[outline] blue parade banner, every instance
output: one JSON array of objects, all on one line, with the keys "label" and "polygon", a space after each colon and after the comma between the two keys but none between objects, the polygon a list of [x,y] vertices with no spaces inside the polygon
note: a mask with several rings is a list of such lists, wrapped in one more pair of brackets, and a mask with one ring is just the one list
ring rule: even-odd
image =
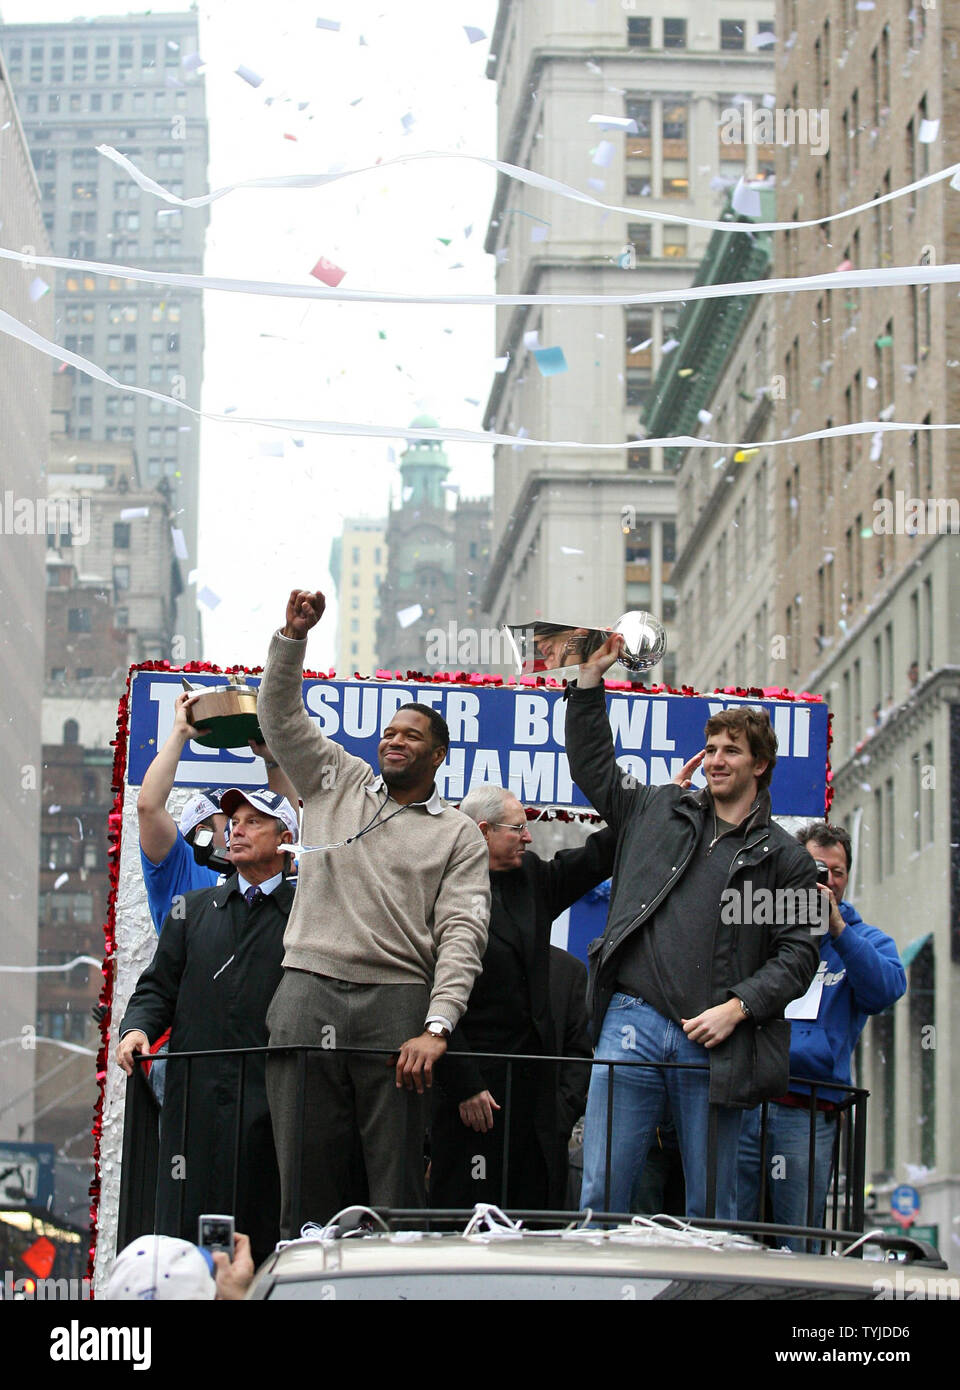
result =
[{"label": "blue parade banner", "polygon": [[[320,678],[303,681],[304,705],[323,733],[376,768],[378,739],[399,706],[413,701],[431,705],[448,721],[452,745],[436,780],[441,794],[456,803],[475,786],[493,782],[508,787],[526,806],[588,809],[587,800],[571,779],[564,743],[565,704],[561,688],[489,687],[410,681],[347,681]],[[711,713],[743,703],[767,709],[779,740],[778,761],[771,788],[774,814],[819,817],[824,813],[827,759],[828,709],[824,703],[711,696],[656,695],[608,690],[607,703],[618,763],[643,785],[667,784],[683,764],[704,745],[704,726]],[[128,782],[136,786],[172,728],[175,701],[182,688],[178,674],[140,670],[131,675]],[[188,742],[177,771],[176,785],[203,787],[263,785],[264,765],[249,749],[221,750],[204,748]],[[224,677],[191,673],[194,686],[223,685]],[[247,684],[259,686],[259,677],[248,676]],[[698,771],[693,785],[705,785]]]}]

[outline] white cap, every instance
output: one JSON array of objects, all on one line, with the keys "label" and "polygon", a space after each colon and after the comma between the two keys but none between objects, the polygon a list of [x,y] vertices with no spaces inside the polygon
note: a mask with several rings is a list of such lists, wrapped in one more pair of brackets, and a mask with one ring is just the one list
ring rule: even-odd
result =
[{"label": "white cap", "polygon": [[179,827],[181,834],[185,837],[201,822],[216,814],[220,814],[220,806],[206,793],[199,793],[186,802],[181,812],[179,820]]},{"label": "white cap", "polygon": [[108,1280],[105,1295],[107,1300],[130,1301],[214,1300],[216,1296],[216,1285],[205,1255],[198,1247],[184,1240],[168,1236],[151,1234],[139,1237],[128,1245],[118,1255]]}]

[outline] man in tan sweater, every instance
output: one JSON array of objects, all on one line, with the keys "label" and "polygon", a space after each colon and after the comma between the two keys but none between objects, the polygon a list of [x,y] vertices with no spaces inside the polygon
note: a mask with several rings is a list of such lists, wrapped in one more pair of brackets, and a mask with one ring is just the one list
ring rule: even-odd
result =
[{"label": "man in tan sweater", "polygon": [[[490,896],[486,843],[476,824],[440,798],[433,779],[448,750],[447,726],[435,710],[414,704],[400,707],[381,736],[378,752],[381,774],[325,737],[303,704],[302,673],[307,634],[324,613],[324,595],[295,589],[288,600],[285,625],[272,640],[258,700],[258,720],[275,757],[299,790],[304,804],[301,835],[305,848],[300,857],[297,891],[284,938],[283,978],[267,1014],[271,1045],[312,1045],[318,1052],[270,1058],[267,1085],[282,1183],[281,1235],[295,1236],[304,1220],[326,1222],[337,1210],[364,1197],[357,1187],[355,1155],[358,1135],[372,1204],[397,1207],[423,1206],[424,1090],[467,1003],[486,946]],[[337,1048],[388,1049],[398,1057],[393,1071],[384,1055],[347,1055]]]}]

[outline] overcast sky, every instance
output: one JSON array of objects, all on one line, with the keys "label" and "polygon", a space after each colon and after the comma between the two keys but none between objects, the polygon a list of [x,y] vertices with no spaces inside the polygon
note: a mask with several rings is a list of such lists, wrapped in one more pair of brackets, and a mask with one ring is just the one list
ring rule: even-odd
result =
[{"label": "overcast sky", "polygon": [[[200,7],[200,54],[204,57],[210,144],[210,187],[263,175],[327,172],[332,166],[354,167],[428,149],[495,154],[495,85],[484,76],[496,0],[317,0],[272,0],[268,6],[213,0]],[[405,425],[426,409],[444,426],[480,429],[494,356],[493,309],[324,304],[211,293],[206,294],[203,408],[265,415]],[[201,428],[200,554],[187,564],[222,601],[204,616],[206,658],[220,663],[260,664],[292,586],[331,588],[328,566],[330,546],[344,516],[384,514],[397,473],[384,441],[306,436],[300,448],[287,436],[283,459],[264,454],[260,446],[283,437],[269,431],[204,422]],[[242,192],[214,203],[207,232],[206,274],[318,284],[308,273],[321,255],[345,269],[344,288],[464,293],[494,290],[494,260],[482,250],[496,176],[478,166],[429,163],[359,176],[322,190]],[[491,491],[492,455],[484,445],[448,445],[453,480],[467,496]],[[75,19],[81,0],[1,0],[7,23]],[[311,642],[309,662],[316,667],[334,664],[334,603]],[[103,0],[89,14],[130,14],[131,6]],[[256,90],[234,73],[240,63],[265,78]],[[342,21],[339,33],[316,28],[316,18]],[[463,26],[484,29],[488,39],[471,44]],[[172,4],[154,13],[183,12]]]}]

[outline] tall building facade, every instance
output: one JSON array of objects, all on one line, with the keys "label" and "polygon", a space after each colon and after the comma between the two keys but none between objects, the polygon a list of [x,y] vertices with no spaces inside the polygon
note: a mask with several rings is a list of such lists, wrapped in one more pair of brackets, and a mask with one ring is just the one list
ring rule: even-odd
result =
[{"label": "tall building facade", "polygon": [[[922,1195],[918,1223],[936,1225],[943,1255],[959,1267],[960,1182],[956,1176],[960,1115],[952,1101],[951,1073],[960,1040],[957,1008],[960,962],[960,680],[960,448],[952,433],[921,428],[959,418],[959,333],[948,287],[922,286],[797,296],[777,306],[775,369],[786,382],[776,421],[782,434],[862,420],[917,423],[916,431],[850,436],[778,450],[774,508],[781,562],[775,599],[775,628],[785,639],[786,683],[823,692],[834,711],[832,817],[850,826],[857,846],[851,892],[862,915],[896,937],[908,969],[908,995],[894,1010],[871,1021],[862,1050],[862,1074],[884,1116],[871,1133],[869,1166],[885,1206],[893,1183],[912,1180]],[[798,37],[777,59],[777,102],[829,113],[830,151],[818,159],[797,146],[777,150],[778,217],[782,220],[813,217],[859,205],[960,160],[960,85],[956,73],[960,18],[953,6],[877,6],[871,10],[835,0],[813,7],[789,0],[778,9],[778,28]],[[960,245],[951,193],[943,181],[841,222],[777,237],[775,274],[803,275],[852,268],[957,261]]]},{"label": "tall building facade", "polygon": [[[208,153],[204,79],[187,60],[198,51],[197,14],[191,13],[77,20],[67,23],[2,25],[0,38],[39,181],[44,222],[56,256],[179,272],[202,273],[206,211],[173,209],[146,195],[116,166],[95,151],[99,143],[114,146],[174,193],[205,191]],[[141,485],[152,489],[165,479],[185,538],[184,581],[174,628],[188,659],[201,655],[201,634],[193,587],[184,582],[197,557],[199,425],[176,406],[123,392],[122,384],[137,384],[200,406],[204,322],[200,293],[80,271],[59,270],[44,274],[54,287],[57,342],[104,367],[122,386],[108,389],[69,367],[74,392],[68,432],[77,442],[105,440],[134,446]]]},{"label": "tall building facade", "polygon": [[[909,977],[906,998],[870,1021],[856,1054],[855,1080],[870,1090],[867,1168],[881,1225],[896,1183],[916,1184],[922,1198],[917,1224],[928,1228],[953,1267],[960,1265],[953,1236],[960,1206],[952,1158],[959,1135],[951,1088],[951,1058],[956,1054],[960,901],[960,690],[956,662],[960,637],[960,453],[950,434],[921,427],[956,419],[958,336],[938,286],[854,291],[840,287],[815,294],[739,298],[688,306],[683,323],[708,371],[709,433],[746,446],[724,459],[707,447],[686,451],[678,477],[680,535],[676,575],[685,619],[680,655],[684,679],[704,689],[723,684],[785,686],[822,694],[832,710],[832,820],[850,829],[855,853],[847,893],[865,919],[895,937]],[[867,10],[836,2],[814,10],[787,2],[778,11],[776,110],[813,112],[829,138],[816,148],[791,140],[776,155],[776,220],[814,218],[867,202],[960,158],[952,135],[960,97],[949,59],[960,37],[956,19],[935,9]],[[941,184],[849,219],[771,237],[772,274],[784,276],[956,260],[960,246]],[[750,256],[742,234],[715,234],[699,280],[762,279],[763,265],[723,266],[724,241]],[[917,430],[869,433],[771,448],[774,439],[860,421],[916,423]],[[682,348],[656,381],[662,404],[686,427],[677,374]],[[731,341],[714,305],[745,306],[740,333]]]},{"label": "tall building facade", "polygon": [[[667,466],[678,468],[677,554],[672,579],[683,620],[678,626],[676,652],[678,682],[702,691],[734,686],[761,687],[772,684],[776,675],[769,633],[778,562],[771,531],[773,452],[767,447],[778,385],[773,380],[773,306],[768,296],[733,296],[690,301],[679,318],[677,348],[662,363],[644,419],[651,435],[677,434],[704,438],[704,445],[666,451]],[[700,286],[764,279],[773,264],[773,234],[732,230],[713,232],[695,281]],[[775,191],[770,180],[756,189],[759,200],[755,219],[739,217],[729,207],[723,217],[743,226],[752,220],[775,221]],[[746,447],[722,451],[706,443],[711,439],[736,440]]]},{"label": "tall building facade", "polygon": [[336,586],[338,599],[338,619],[336,645],[336,670],[339,678],[348,679],[355,673],[369,677],[380,664],[377,655],[377,627],[380,611],[380,591],[386,572],[386,555],[385,518],[344,518],[342,534],[331,545],[330,570]]},{"label": "tall building facade", "polygon": [[[768,44],[774,16],[771,0],[711,3],[695,0],[630,5],[606,0],[587,6],[567,0],[535,5],[501,0],[487,74],[499,84],[498,156],[591,192],[602,201],[666,215],[654,222],[563,201],[501,177],[486,242],[498,260],[497,287],[503,293],[614,294],[684,288],[691,283],[710,232],[669,220],[671,215],[714,219],[723,207],[718,191],[763,170],[769,152],[748,142],[723,140],[722,117],[737,97],[749,96],[759,107],[774,83]],[[673,350],[680,304],[628,309],[612,305],[594,308],[522,307],[497,311],[498,354],[510,360],[495,380],[487,405],[486,425],[499,431],[583,442],[584,448],[549,454],[531,445],[499,446],[495,451],[494,548],[483,604],[497,623],[532,618],[612,623],[626,607],[648,608],[667,619],[668,657],[652,678],[675,679],[672,566],[676,509],[675,475],[656,448],[600,452],[589,444],[637,439],[660,361]],[[541,376],[533,347],[562,347],[570,370],[561,375]],[[593,116],[633,120],[635,130],[603,129]]]},{"label": "tall building facade", "polygon": [[[41,800],[41,739],[40,718],[44,657],[44,586],[46,471],[51,377],[49,360],[5,334],[0,343],[0,499],[3,513],[0,540],[0,593],[3,599],[0,654],[4,676],[4,714],[0,722],[0,776],[4,812],[0,829],[0,861],[3,865],[5,890],[0,896],[0,938],[3,942],[3,963],[30,971],[36,960],[37,924],[37,849]],[[31,1037],[35,1022],[35,977],[31,973],[0,973],[0,1080],[0,1140],[19,1136],[31,1141],[35,1058]],[[49,254],[38,186],[5,65],[0,59],[0,221],[6,246],[32,245]],[[54,328],[51,296],[30,291],[37,272],[5,260],[0,267],[0,297],[6,310],[46,337]]]}]

